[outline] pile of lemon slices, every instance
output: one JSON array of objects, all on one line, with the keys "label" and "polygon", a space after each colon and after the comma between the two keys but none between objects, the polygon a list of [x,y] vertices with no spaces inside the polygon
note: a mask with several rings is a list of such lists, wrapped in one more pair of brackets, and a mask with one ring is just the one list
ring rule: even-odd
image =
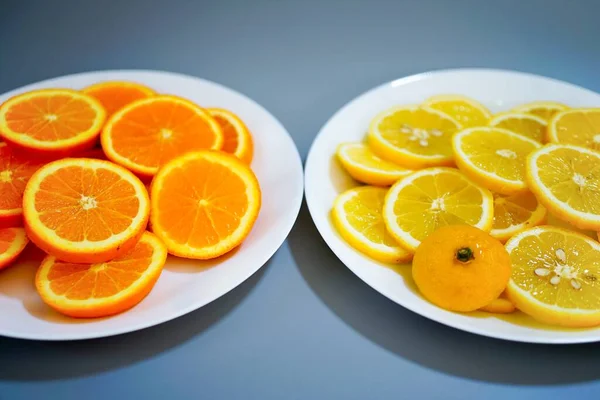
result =
[{"label": "pile of lemon slices", "polygon": [[[504,244],[510,255],[512,266],[511,278],[506,290],[509,299],[521,310],[544,322],[566,326],[600,326],[600,243],[590,237],[589,231],[600,232],[600,108],[592,109],[572,108],[556,102],[534,102],[494,115],[484,106],[471,98],[455,95],[437,95],[418,105],[399,106],[383,111],[372,119],[366,139],[360,143],[344,143],[338,146],[337,157],[347,172],[356,180],[365,184],[340,194],[332,208],[333,220],[341,236],[354,247],[378,261],[400,263],[409,261],[422,241],[440,227],[451,225],[471,225],[489,233]],[[550,215],[563,222],[564,227],[544,225]]]}]

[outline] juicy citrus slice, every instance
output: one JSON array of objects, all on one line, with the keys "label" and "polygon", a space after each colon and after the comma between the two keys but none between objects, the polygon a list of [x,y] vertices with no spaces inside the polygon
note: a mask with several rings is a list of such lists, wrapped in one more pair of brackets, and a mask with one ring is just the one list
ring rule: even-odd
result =
[{"label": "juicy citrus slice", "polygon": [[372,152],[367,145],[360,143],[345,143],[338,146],[337,153],[338,158],[345,169],[355,180],[368,184],[379,186],[388,186],[394,183],[399,179],[414,172],[391,162],[382,159]]},{"label": "juicy citrus slice", "polygon": [[493,196],[488,190],[477,185],[456,169],[444,167],[438,167],[421,170],[401,179],[391,187],[384,202],[383,217],[389,233],[405,248],[414,252],[423,239],[442,226],[453,225],[471,225],[486,231],[491,229],[493,221]]},{"label": "juicy citrus slice", "polygon": [[575,327],[583,327],[600,325],[600,244],[582,234],[551,226],[530,228],[507,241],[506,247],[512,262],[511,278],[507,287],[507,294],[520,310],[543,322],[556,325]]},{"label": "juicy citrus slice", "polygon": [[15,259],[20,255],[27,245],[29,241],[23,228],[4,228],[0,230],[0,270],[10,266]]},{"label": "juicy citrus slice", "polygon": [[600,108],[591,108],[589,109],[575,109],[565,110],[558,113],[550,120],[548,127],[548,141],[554,143],[571,144],[585,147],[596,150],[600,150]]},{"label": "juicy citrus slice", "polygon": [[391,235],[386,230],[382,215],[382,210],[387,189],[370,186],[364,186],[351,189],[339,195],[334,204],[332,212],[333,221],[340,235],[353,247],[376,260],[387,263],[399,263],[409,261],[413,254],[400,247]]},{"label": "juicy citrus slice", "polygon": [[461,170],[479,184],[495,192],[502,194],[510,194],[520,191],[524,191],[527,187],[525,180],[525,164],[527,156],[534,150],[540,147],[539,143],[526,137],[504,129],[488,127],[476,127],[464,130],[455,135],[452,142],[457,165]]},{"label": "juicy citrus slice", "polygon": [[27,92],[13,97],[5,102],[0,107],[0,135],[5,141],[24,148],[49,155],[59,155],[70,154],[93,146],[99,134],[106,117],[106,113],[101,103],[93,97],[83,93],[67,89],[47,89]]},{"label": "juicy citrus slice", "polygon": [[137,83],[125,81],[105,81],[86,87],[81,91],[92,96],[101,102],[107,113],[107,119],[115,112],[126,105],[134,101],[154,96],[155,92],[150,88]]},{"label": "juicy citrus slice", "polygon": [[488,121],[491,116],[490,111],[480,103],[470,98],[464,96],[448,94],[450,95],[438,95],[428,98],[422,105],[445,113],[457,121],[462,127],[466,128],[474,126],[478,126],[487,125]]},{"label": "juicy citrus slice", "polygon": [[376,116],[371,123],[368,135],[368,139],[371,150],[382,158],[411,169],[416,169],[431,166],[452,165],[453,161],[451,143],[451,136],[460,129],[460,124],[440,111],[413,106],[402,106],[393,108],[385,111]]},{"label": "juicy citrus slice", "polygon": [[261,204],[261,194],[258,181],[249,166],[232,155],[223,152],[201,151],[184,154],[174,159],[163,166],[154,178],[151,187],[151,224],[153,232],[162,239],[171,254],[185,258],[208,259],[219,257],[241,244],[250,232],[258,216]]},{"label": "juicy citrus slice", "polygon": [[236,115],[230,111],[217,108],[208,108],[207,110],[220,126],[223,133],[224,139],[221,151],[233,154],[240,159],[248,164],[251,163],[253,156],[253,140],[249,130],[242,120]]},{"label": "juicy citrus slice", "polygon": [[136,101],[119,110],[108,120],[101,136],[102,146],[107,157],[113,161],[144,177],[150,177],[154,175],[160,166],[179,155],[192,151],[204,149],[221,149],[223,142],[223,134],[218,123],[211,117],[209,113],[190,101],[173,96],[162,95]]},{"label": "juicy citrus slice", "polygon": [[555,114],[561,111],[568,109],[568,106],[561,103],[548,101],[538,101],[520,105],[516,107],[512,110],[513,112],[524,113],[530,114],[541,118],[548,122]]},{"label": "juicy citrus slice", "polygon": [[13,151],[4,143],[0,143],[0,227],[17,226],[22,225],[22,212],[23,194],[27,182],[31,176],[42,164]]},{"label": "juicy citrus slice", "polygon": [[500,241],[505,242],[511,237],[524,230],[544,223],[547,213],[545,208],[539,203],[534,195],[528,191],[507,195],[501,195],[494,192],[494,222],[490,234]]},{"label": "juicy citrus slice", "polygon": [[577,146],[550,144],[531,153],[527,160],[527,179],[530,189],[544,206],[553,214],[565,221],[581,229],[588,229],[600,231],[600,153]]},{"label": "juicy citrus slice", "polygon": [[502,244],[487,233],[472,226],[460,225],[456,226],[444,226],[436,230],[422,241],[415,254],[412,265],[412,275],[416,285],[423,296],[434,304],[442,308],[453,311],[466,312],[474,311],[488,305],[504,291],[510,277],[511,268],[509,255]]},{"label": "juicy citrus slice", "polygon": [[510,300],[500,297],[495,299],[487,305],[478,310],[483,311],[490,313],[499,314],[507,314],[516,311],[516,307]]},{"label": "juicy citrus slice", "polygon": [[48,255],[42,262],[35,277],[35,284],[38,292],[45,303],[59,312],[72,317],[87,318],[102,317],[116,314],[129,309],[136,305],[151,291],[160,275],[167,258],[167,252],[163,243],[155,235],[145,231],[135,246],[112,260],[103,263],[87,264],[76,264],[63,261]]},{"label": "juicy citrus slice", "polygon": [[47,164],[36,172],[28,182],[24,192],[23,205],[25,224],[29,237],[39,248],[64,261],[78,263],[91,263],[102,262],[115,258],[133,247],[146,228],[149,211],[149,201],[147,192],[142,182],[129,171],[108,161],[84,158],[67,158]]},{"label": "juicy citrus slice", "polygon": [[525,136],[536,141],[541,142],[545,140],[547,126],[547,122],[542,118],[531,114],[511,112],[496,114],[489,122],[489,126],[506,129]]}]

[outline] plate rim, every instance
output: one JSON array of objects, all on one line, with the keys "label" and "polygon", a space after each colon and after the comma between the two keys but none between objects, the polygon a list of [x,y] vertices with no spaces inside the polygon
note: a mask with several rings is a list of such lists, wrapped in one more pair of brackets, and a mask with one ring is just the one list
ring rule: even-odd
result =
[{"label": "plate rim", "polygon": [[358,269],[350,266],[346,256],[342,253],[341,249],[337,249],[329,234],[334,230],[318,217],[315,219],[318,195],[314,194],[309,178],[313,175],[315,149],[324,136],[324,131],[334,119],[344,112],[355,102],[362,98],[387,87],[392,88],[438,75],[458,73],[496,73],[548,81],[555,84],[565,85],[575,89],[584,91],[597,96],[600,94],[584,87],[562,80],[532,73],[506,69],[468,67],[463,68],[435,69],[409,75],[388,81],[373,87],[357,95],[348,101],[329,117],[319,130],[312,143],[307,155],[304,168],[304,190],[308,211],[317,230],[329,248],[340,261],[362,281],[373,290],[398,305],[422,317],[445,326],[467,333],[509,342],[538,344],[564,345],[600,342],[600,331],[596,338],[576,336],[572,338],[558,337],[545,337],[540,339],[535,337],[514,338],[444,318],[440,319],[417,310],[416,308],[409,304],[402,304],[382,290],[373,286],[362,274]]},{"label": "plate rim", "polygon": [[17,94],[59,79],[79,78],[87,76],[110,74],[136,75],[141,74],[164,76],[181,79],[188,79],[211,85],[239,96],[259,109],[273,120],[278,129],[282,131],[284,139],[290,144],[294,155],[291,161],[295,170],[293,179],[298,181],[293,197],[293,201],[289,206],[283,228],[277,236],[277,240],[271,241],[275,244],[260,258],[259,266],[243,274],[239,274],[236,279],[237,283],[220,294],[206,301],[192,302],[187,307],[183,307],[164,318],[158,318],[149,322],[140,322],[136,324],[131,324],[125,328],[115,329],[108,333],[98,333],[93,331],[82,333],[49,336],[38,333],[26,334],[14,334],[14,332],[7,332],[0,326],[0,336],[15,339],[49,342],[81,341],[116,336],[139,331],[166,323],[197,310],[224,296],[238,287],[267,264],[285,243],[299,216],[304,195],[304,169],[298,147],[290,133],[276,116],[255,100],[240,92],[223,84],[199,77],[182,73],[163,70],[145,69],[108,69],[86,71],[52,77],[20,86],[0,94],[1,97],[11,97]]}]

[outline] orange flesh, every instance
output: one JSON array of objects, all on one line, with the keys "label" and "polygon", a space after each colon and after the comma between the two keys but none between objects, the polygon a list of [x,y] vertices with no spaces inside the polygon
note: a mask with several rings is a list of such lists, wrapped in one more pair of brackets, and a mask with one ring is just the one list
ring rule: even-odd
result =
[{"label": "orange flesh", "polygon": [[170,101],[156,101],[132,110],[113,125],[111,137],[114,150],[137,164],[149,167],[155,167],[161,165],[179,155],[189,151],[212,148],[215,142],[215,133],[208,122],[189,108]]},{"label": "orange flesh", "polygon": [[11,246],[16,237],[17,230],[15,229],[0,229],[0,254],[2,254],[6,252]]},{"label": "orange flesh", "polygon": [[96,264],[76,264],[56,261],[46,277],[50,282],[50,288],[57,295],[63,295],[72,300],[82,300],[92,298],[101,298],[113,296],[133,284],[149,266],[152,260],[153,248],[150,244],[140,241],[135,247],[124,255],[108,262]]},{"label": "orange flesh", "polygon": [[113,114],[117,110],[134,101],[145,98],[150,97],[150,92],[142,90],[136,86],[113,84],[115,85],[103,85],[96,88],[91,88],[84,91],[99,100],[104,107],[107,113],[107,118]]},{"label": "orange flesh", "polygon": [[24,157],[17,156],[6,146],[0,144],[0,212],[9,210],[20,209],[22,206],[22,197],[27,182],[32,175],[41,165],[30,160],[25,160]]},{"label": "orange flesh", "polygon": [[159,224],[162,230],[166,231],[173,240],[179,243],[186,243],[193,247],[206,247],[219,243],[220,239],[228,236],[238,226],[248,207],[248,201],[245,184],[240,177],[233,173],[225,166],[213,163],[203,159],[199,159],[187,163],[185,169],[174,170],[164,182],[161,190],[170,194],[169,196],[161,196],[158,205],[161,211]]},{"label": "orange flesh", "polygon": [[97,113],[89,104],[81,100],[65,95],[56,95],[50,96],[40,96],[16,104],[11,107],[6,116],[7,126],[14,132],[26,133],[30,137],[43,141],[52,141],[71,138],[76,136],[81,132],[87,131],[93,126]]},{"label": "orange flesh", "polygon": [[222,117],[218,115],[213,114],[213,117],[221,127],[223,133],[224,139],[222,150],[228,153],[234,154],[237,150],[238,146],[238,133],[234,126],[227,119]]},{"label": "orange flesh", "polygon": [[40,187],[35,196],[35,208],[39,211],[41,223],[55,231],[58,236],[71,241],[102,241],[122,232],[129,227],[137,214],[140,206],[135,190],[130,183],[122,179],[115,172],[101,168],[95,169],[72,166],[60,169],[40,183]]}]

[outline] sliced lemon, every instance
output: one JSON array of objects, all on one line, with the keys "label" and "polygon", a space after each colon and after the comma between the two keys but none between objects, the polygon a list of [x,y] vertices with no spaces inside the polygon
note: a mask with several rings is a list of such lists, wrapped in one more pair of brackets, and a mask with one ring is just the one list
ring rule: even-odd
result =
[{"label": "sliced lemon", "polygon": [[571,144],[585,147],[596,150],[600,150],[600,108],[591,108],[587,109],[571,109],[562,111],[558,113],[550,120],[547,131],[548,135],[548,141],[554,143]]},{"label": "sliced lemon", "polygon": [[539,143],[533,140],[505,129],[489,127],[476,127],[463,130],[455,135],[452,140],[456,163],[461,170],[477,183],[497,193],[504,194],[510,194],[525,190],[527,186],[525,180],[525,163],[527,155],[532,151],[540,147]]},{"label": "sliced lemon", "polygon": [[438,95],[428,98],[422,105],[445,113],[453,118],[465,128],[476,126],[486,125],[491,116],[490,111],[482,104],[468,97],[460,95],[446,94],[448,95]]},{"label": "sliced lemon", "polygon": [[525,113],[533,115],[541,118],[548,122],[556,113],[565,110],[569,107],[561,103],[549,101],[537,101],[520,105],[512,109],[513,112]]},{"label": "sliced lemon", "polygon": [[333,221],[339,233],[351,246],[376,260],[387,263],[399,263],[409,261],[412,257],[411,253],[400,247],[390,234],[386,230],[381,213],[387,189],[369,186],[364,186],[351,189],[339,195],[335,201],[332,212]]},{"label": "sliced lemon", "polygon": [[453,119],[440,111],[414,106],[401,106],[384,111],[375,117],[371,123],[368,136],[369,145],[373,152],[382,158],[398,164],[410,169],[417,169],[431,166],[452,165],[453,161],[451,143],[451,136],[460,129],[460,125]]},{"label": "sliced lemon", "polygon": [[557,144],[549,144],[531,153],[527,160],[526,176],[530,189],[538,199],[552,214],[578,228],[600,231],[600,153],[582,147]]},{"label": "sliced lemon", "polygon": [[600,325],[600,244],[582,234],[551,226],[544,226],[529,229],[518,234],[507,242],[506,248],[510,255],[512,266],[511,278],[506,289],[508,296],[518,308],[541,322],[568,327],[586,327]]},{"label": "sliced lemon", "polygon": [[517,308],[515,306],[510,300],[500,297],[491,302],[491,303],[479,309],[480,311],[484,311],[489,313],[500,314],[505,314],[514,312]]},{"label": "sliced lemon", "polygon": [[390,234],[405,248],[414,252],[424,238],[440,227],[450,225],[471,225],[486,231],[491,229],[493,221],[493,196],[488,190],[477,185],[456,169],[445,167],[438,167],[421,170],[403,178],[393,185],[386,196],[383,211],[383,218]]},{"label": "sliced lemon", "polygon": [[370,150],[368,146],[362,143],[345,143],[338,146],[337,153],[338,158],[345,169],[355,180],[368,184],[379,186],[388,186],[394,183],[400,178],[409,174],[414,171],[405,168],[393,163],[382,159]]},{"label": "sliced lemon", "polygon": [[505,242],[511,237],[524,230],[544,223],[547,213],[545,208],[539,203],[534,195],[530,191],[516,193],[512,195],[502,195],[494,193],[494,222],[490,234],[498,240]]},{"label": "sliced lemon", "polygon": [[547,122],[542,118],[531,114],[512,112],[496,114],[489,122],[489,126],[506,129],[525,136],[536,141],[541,142],[545,140],[547,126]]}]

